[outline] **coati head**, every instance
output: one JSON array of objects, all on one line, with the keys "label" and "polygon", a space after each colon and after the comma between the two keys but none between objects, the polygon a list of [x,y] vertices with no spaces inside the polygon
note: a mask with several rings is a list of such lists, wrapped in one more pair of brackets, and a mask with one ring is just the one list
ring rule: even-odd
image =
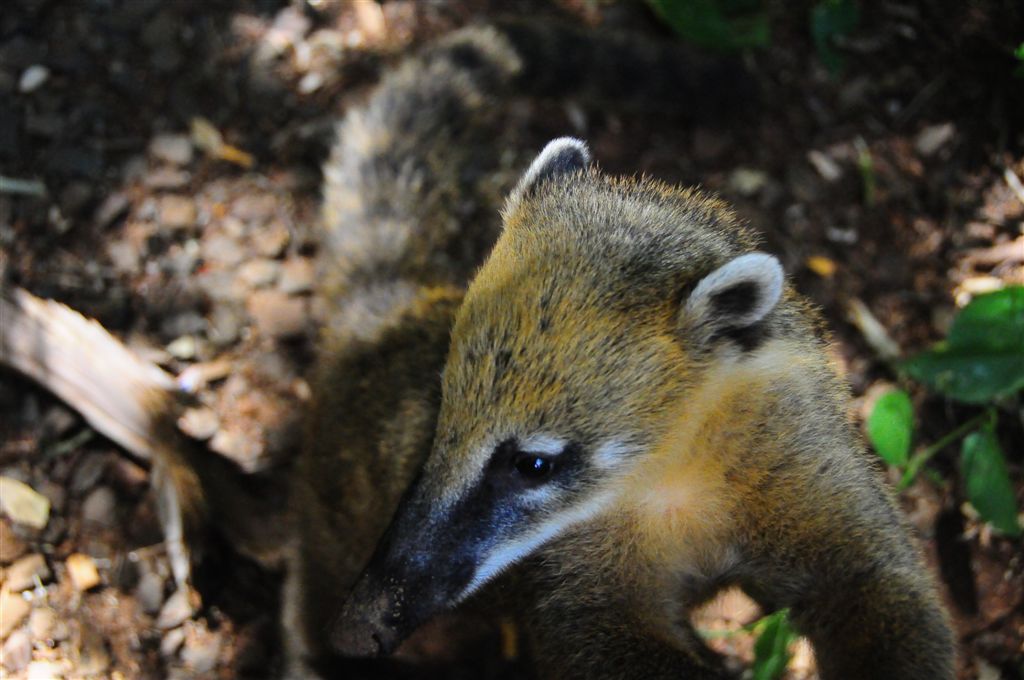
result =
[{"label": "coati head", "polygon": [[664,433],[668,413],[676,413],[709,365],[742,360],[775,331],[784,276],[776,258],[754,251],[756,240],[721,202],[695,190],[679,190],[653,181],[609,178],[589,168],[589,153],[583,142],[565,137],[549,143],[528,170],[505,204],[503,235],[470,286],[455,321],[442,386],[442,403],[432,452],[344,608],[333,638],[340,652],[361,655],[387,653],[427,617],[462,600],[510,567],[568,532],[584,530],[588,522],[615,508],[619,482]]}]

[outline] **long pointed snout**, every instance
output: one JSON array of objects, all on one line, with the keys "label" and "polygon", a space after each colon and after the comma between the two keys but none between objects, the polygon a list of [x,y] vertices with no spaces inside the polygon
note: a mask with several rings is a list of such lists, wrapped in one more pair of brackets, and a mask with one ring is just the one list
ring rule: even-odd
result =
[{"label": "long pointed snout", "polygon": [[330,634],[332,646],[344,656],[381,656],[389,654],[423,623],[452,605],[471,579],[474,571],[474,542],[450,523],[417,511],[422,505],[414,503],[403,507],[378,546],[372,559],[345,602]]}]

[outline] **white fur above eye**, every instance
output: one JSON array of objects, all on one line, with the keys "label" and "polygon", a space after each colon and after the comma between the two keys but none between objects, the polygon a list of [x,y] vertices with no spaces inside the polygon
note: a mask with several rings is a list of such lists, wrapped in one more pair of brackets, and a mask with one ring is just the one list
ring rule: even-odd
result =
[{"label": "white fur above eye", "polygon": [[[783,268],[776,257],[763,253],[749,253],[735,258],[708,275],[699,282],[686,303],[686,313],[693,319],[717,325],[716,321],[735,327],[749,326],[761,320],[776,306],[782,294],[784,278]],[[740,313],[718,320],[712,318],[718,312],[714,308],[714,298],[736,287],[752,285],[754,298],[749,308]]]}]

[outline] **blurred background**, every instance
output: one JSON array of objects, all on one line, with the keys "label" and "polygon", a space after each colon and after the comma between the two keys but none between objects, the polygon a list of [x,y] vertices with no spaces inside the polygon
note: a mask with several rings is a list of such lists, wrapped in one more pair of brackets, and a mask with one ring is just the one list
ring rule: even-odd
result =
[{"label": "blurred background", "polygon": [[[627,112],[559,96],[510,101],[512,119],[522,128],[525,148],[493,150],[523,163],[549,139],[567,133],[586,139],[604,170],[705,186],[729,200],[781,258],[796,287],[823,309],[856,399],[856,411],[941,584],[961,641],[961,678],[1024,679],[1024,590],[1020,514],[1024,488],[1024,108],[1024,6],[1017,0],[804,0],[529,0],[7,0],[0,12],[0,283],[64,302],[100,322],[148,359],[185,378],[202,403],[191,412],[190,431],[248,471],[272,469],[295,449],[321,304],[313,294],[320,171],[337,117],[364,98],[386,69],[419,45],[467,23],[513,14],[676,42],[740,66],[749,94],[722,116],[699,95],[672,113]],[[175,593],[148,485],[149,469],[95,433],[57,399],[13,373],[0,371],[0,565],[0,629],[5,677],[266,677],[279,659],[276,625],[278,577],[224,550],[210,553],[196,576],[202,604]],[[699,625],[716,648],[745,664],[757,657],[757,677],[814,678],[811,656],[784,625],[732,592],[703,611]],[[505,631],[485,629],[474,653],[508,661],[504,672],[521,673]],[[412,655],[458,659],[461,631],[439,628]]]}]

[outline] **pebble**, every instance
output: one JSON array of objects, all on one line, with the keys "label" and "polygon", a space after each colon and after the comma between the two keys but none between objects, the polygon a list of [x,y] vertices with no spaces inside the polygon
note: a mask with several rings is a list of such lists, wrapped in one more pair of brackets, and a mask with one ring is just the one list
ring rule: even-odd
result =
[{"label": "pebble", "polygon": [[766,173],[759,170],[747,168],[737,168],[730,176],[728,181],[730,189],[743,196],[751,196],[759,192],[768,183],[768,178]]},{"label": "pebble", "polygon": [[273,260],[264,258],[258,258],[247,261],[240,266],[238,270],[237,275],[242,282],[252,288],[261,288],[269,286],[277,280],[282,266],[277,262]]},{"label": "pebble", "polygon": [[923,156],[932,156],[950,141],[955,134],[956,130],[953,123],[948,122],[926,127],[915,138],[915,148]]},{"label": "pebble", "polygon": [[55,635],[57,620],[55,611],[51,607],[42,606],[33,609],[30,615],[28,624],[29,632],[33,641],[47,641],[53,639]]},{"label": "pebble", "polygon": [[233,344],[238,340],[244,321],[242,313],[231,304],[222,304],[216,306],[210,316],[208,328],[206,335],[210,341],[219,346],[227,346]]},{"label": "pebble", "polygon": [[125,214],[128,210],[131,204],[130,198],[126,192],[118,191],[108,195],[100,204],[95,213],[93,219],[97,227],[101,229],[108,227]]},{"label": "pebble", "polygon": [[138,273],[139,267],[139,253],[137,248],[132,244],[124,240],[115,240],[107,243],[106,250],[107,256],[114,268],[118,273],[129,274],[134,274]]},{"label": "pebble", "polygon": [[277,200],[272,194],[247,194],[234,200],[231,207],[231,213],[236,217],[246,222],[252,222],[266,220],[273,215],[277,207]]},{"label": "pebble", "polygon": [[109,487],[101,486],[91,492],[83,501],[81,511],[83,521],[97,525],[109,527],[114,526],[116,522],[116,498],[114,492]]},{"label": "pebble", "polygon": [[210,672],[217,666],[223,639],[221,634],[197,628],[194,635],[187,636],[181,655],[182,661],[192,672],[198,675]]},{"label": "pebble", "polygon": [[287,338],[300,335],[305,329],[308,318],[308,307],[304,299],[291,297],[281,291],[269,290],[255,291],[248,299],[248,310],[261,333],[274,338]]},{"label": "pebble", "polygon": [[81,637],[76,671],[85,676],[96,676],[105,673],[110,666],[111,658],[105,640],[95,629],[84,625],[81,629]]},{"label": "pebble", "polygon": [[831,183],[837,181],[842,175],[842,169],[829,155],[817,150],[812,150],[807,153],[807,159],[822,178]]},{"label": "pebble", "polygon": [[182,134],[157,134],[151,141],[149,147],[149,153],[158,160],[177,166],[188,165],[194,158],[194,149],[190,136]]},{"label": "pebble", "polygon": [[6,570],[4,584],[7,589],[14,592],[20,592],[34,587],[37,579],[42,583],[50,578],[50,571],[42,554],[35,553],[25,556],[16,561]]},{"label": "pebble", "polygon": [[208,407],[187,408],[177,422],[180,429],[193,438],[202,441],[209,439],[217,433],[220,424],[216,413]]},{"label": "pebble", "polygon": [[47,498],[22,482],[7,476],[0,476],[0,507],[13,522],[39,529],[45,528],[49,518],[50,504]]},{"label": "pebble", "polygon": [[31,661],[32,655],[32,643],[28,632],[23,629],[18,629],[10,635],[0,651],[3,668],[12,673],[17,673],[26,668]]},{"label": "pebble", "polygon": [[7,565],[20,557],[27,551],[27,545],[15,534],[10,522],[5,519],[0,519],[0,564]]},{"label": "pebble", "polygon": [[201,241],[201,251],[202,257],[205,261],[229,266],[235,266],[243,260],[244,254],[235,240],[223,235],[216,235]]},{"label": "pebble", "polygon": [[19,80],[18,86],[19,92],[25,94],[33,92],[43,85],[49,78],[51,74],[50,69],[44,65],[34,64],[24,70]]},{"label": "pebble", "polygon": [[151,172],[145,173],[144,182],[147,187],[159,190],[170,190],[179,189],[185,187],[191,179],[191,174],[185,171],[171,167],[161,167],[153,170]]},{"label": "pebble", "polygon": [[281,273],[278,286],[281,291],[288,294],[308,293],[312,290],[315,274],[315,267],[312,259],[304,257],[286,259],[281,268]]},{"label": "pebble", "polygon": [[4,588],[0,593],[0,640],[5,640],[21,623],[28,615],[31,608],[29,603],[18,594],[13,593]]},{"label": "pebble", "polygon": [[53,661],[32,661],[28,666],[27,671],[27,680],[52,680],[65,677],[65,673],[70,670],[67,662]]},{"label": "pebble", "polygon": [[157,573],[153,571],[148,571],[141,576],[135,591],[135,596],[141,608],[146,614],[153,615],[159,612],[164,600],[164,579]]},{"label": "pebble", "polygon": [[65,564],[73,586],[80,592],[88,591],[101,583],[100,576],[94,561],[90,556],[83,553],[73,553],[66,560]]},{"label": "pebble", "polygon": [[157,617],[156,626],[163,630],[175,628],[179,626],[186,620],[190,618],[193,612],[188,596],[188,591],[184,588],[180,588],[166,600]]},{"label": "pebble", "polygon": [[185,637],[185,632],[183,628],[178,627],[171,630],[164,634],[160,646],[160,653],[165,658],[173,657],[184,643]]},{"label": "pebble", "polygon": [[160,331],[163,336],[171,338],[179,338],[180,336],[193,335],[204,332],[206,328],[206,322],[203,316],[197,312],[193,311],[186,311],[164,319],[160,325]]},{"label": "pebble", "polygon": [[103,455],[88,455],[83,456],[71,475],[68,488],[72,496],[80,496],[90,490],[99,482],[107,467],[108,459]]},{"label": "pebble", "polygon": [[290,241],[290,233],[283,223],[275,220],[254,232],[252,236],[252,244],[259,255],[270,258],[276,258],[280,256]]},{"label": "pebble", "polygon": [[166,350],[174,357],[180,360],[186,361],[195,358],[197,350],[197,345],[195,337],[191,335],[184,335],[179,337],[167,345]]},{"label": "pebble", "polygon": [[159,205],[159,223],[165,227],[175,229],[189,228],[195,225],[197,218],[197,210],[194,202],[189,197],[174,195],[161,197]]}]

